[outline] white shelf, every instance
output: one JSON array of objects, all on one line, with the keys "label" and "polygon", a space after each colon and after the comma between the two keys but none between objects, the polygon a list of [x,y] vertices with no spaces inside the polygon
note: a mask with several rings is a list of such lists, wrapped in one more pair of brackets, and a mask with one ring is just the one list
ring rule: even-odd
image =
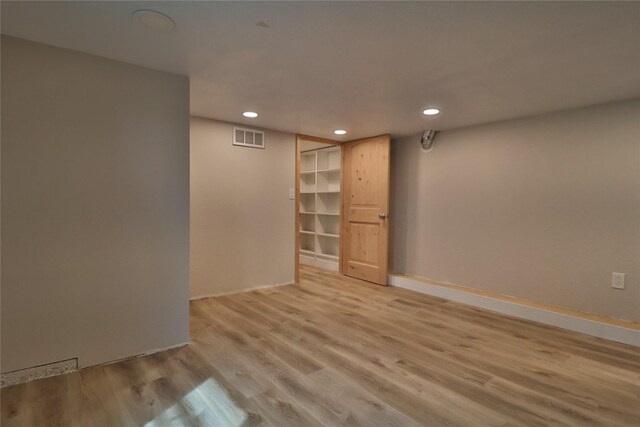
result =
[{"label": "white shelf", "polygon": [[316,229],[315,224],[316,226],[316,220],[314,215],[305,215],[300,217],[300,228],[301,232],[308,233],[314,233]]},{"label": "white shelf", "polygon": [[327,193],[326,191],[321,193],[317,193],[315,210],[318,212],[336,213],[340,213],[340,192],[335,192]]},{"label": "white shelf", "polygon": [[319,236],[334,238],[339,238],[339,235],[337,234],[319,233],[312,232],[315,234]]},{"label": "white shelf", "polygon": [[316,177],[316,173],[310,173],[306,174],[300,174],[300,193],[316,193],[317,182]]},{"label": "white shelf", "polygon": [[338,236],[340,232],[340,223],[338,215],[318,215],[314,224],[314,230],[319,234],[331,235]]},{"label": "white shelf", "polygon": [[339,242],[337,238],[320,235],[316,234],[315,250],[317,256],[332,256],[337,258],[339,249]]},{"label": "white shelf", "polygon": [[317,151],[317,170],[340,169],[341,165],[341,149],[338,145],[337,147],[332,147],[320,150]]},{"label": "white shelf", "polygon": [[324,173],[318,172],[316,180],[316,192],[321,193],[340,193],[340,173]]},{"label": "white shelf", "polygon": [[300,198],[300,210],[303,212],[307,212],[311,213],[316,211],[316,198],[315,193],[301,193]]},{"label": "white shelf", "polygon": [[330,146],[326,148],[317,149],[301,153],[300,176],[300,249],[301,261],[325,268],[337,269],[337,265],[340,242],[340,219],[341,161],[341,146]]},{"label": "white shelf", "polygon": [[315,240],[316,241],[314,234],[300,234],[300,250],[301,250],[313,252],[316,250]]},{"label": "white shelf", "polygon": [[316,155],[313,151],[308,153],[301,153],[300,162],[300,169],[301,173],[314,172],[316,171]]}]

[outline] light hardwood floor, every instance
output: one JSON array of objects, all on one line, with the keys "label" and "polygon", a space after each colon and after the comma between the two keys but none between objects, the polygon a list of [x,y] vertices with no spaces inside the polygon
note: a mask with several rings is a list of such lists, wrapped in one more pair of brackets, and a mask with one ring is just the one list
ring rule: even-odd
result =
[{"label": "light hardwood floor", "polygon": [[636,348],[516,319],[396,288],[369,285],[303,266],[300,286],[286,286],[191,302],[191,344],[186,347],[2,389],[2,426],[151,426],[170,425],[241,426],[263,425],[274,426],[523,426],[640,425],[640,351]]}]

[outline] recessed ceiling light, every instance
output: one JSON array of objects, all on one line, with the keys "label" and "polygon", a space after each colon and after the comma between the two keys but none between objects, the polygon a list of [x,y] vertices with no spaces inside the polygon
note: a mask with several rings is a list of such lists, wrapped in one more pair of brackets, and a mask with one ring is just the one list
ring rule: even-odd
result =
[{"label": "recessed ceiling light", "polygon": [[344,135],[348,132],[345,130],[336,130],[335,129],[334,134],[339,135]]},{"label": "recessed ceiling light", "polygon": [[154,10],[144,9],[140,9],[133,12],[133,17],[139,22],[148,28],[153,30],[167,32],[173,30],[175,26],[175,23],[172,18],[160,12]]},{"label": "recessed ceiling light", "polygon": [[253,118],[258,117],[258,115],[257,113],[248,111],[249,112],[244,112],[243,115],[244,117]]},{"label": "recessed ceiling light", "polygon": [[426,109],[421,112],[425,115],[430,116],[436,115],[440,113],[440,110],[436,108],[428,108],[430,109]]}]

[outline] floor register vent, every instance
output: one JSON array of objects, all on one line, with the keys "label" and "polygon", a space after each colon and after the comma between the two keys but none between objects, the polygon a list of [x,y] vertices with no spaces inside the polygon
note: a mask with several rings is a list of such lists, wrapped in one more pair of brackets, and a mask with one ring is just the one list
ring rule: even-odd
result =
[{"label": "floor register vent", "polygon": [[8,386],[24,383],[35,380],[72,372],[78,370],[78,359],[75,358],[49,364],[48,364],[0,374],[0,387],[4,388]]}]

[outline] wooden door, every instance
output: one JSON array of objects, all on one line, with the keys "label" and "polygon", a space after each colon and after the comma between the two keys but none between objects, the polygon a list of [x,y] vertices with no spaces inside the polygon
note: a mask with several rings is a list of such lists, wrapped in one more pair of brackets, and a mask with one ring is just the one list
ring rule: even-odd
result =
[{"label": "wooden door", "polygon": [[387,284],[388,271],[389,193],[389,161],[390,139],[388,135],[384,135],[350,142],[343,144],[343,190],[342,194],[343,212],[342,248],[341,252],[342,274],[383,285]]}]

